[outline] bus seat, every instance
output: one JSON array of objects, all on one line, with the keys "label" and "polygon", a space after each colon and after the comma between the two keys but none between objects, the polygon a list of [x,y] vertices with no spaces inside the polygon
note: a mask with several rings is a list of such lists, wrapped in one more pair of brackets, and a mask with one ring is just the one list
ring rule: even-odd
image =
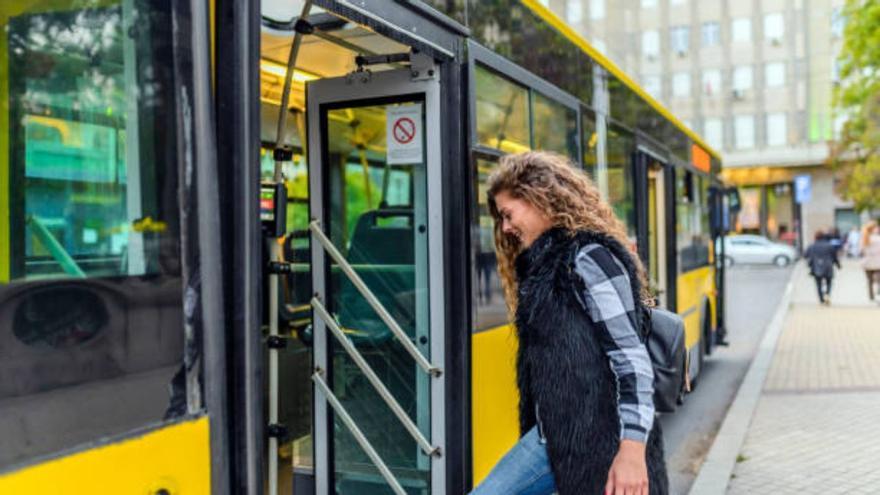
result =
[{"label": "bus seat", "polygon": [[[415,280],[413,210],[396,208],[367,211],[358,219],[350,241],[347,259],[364,282],[407,334],[414,335],[415,320],[414,307],[414,290]],[[344,327],[356,331],[350,335],[354,341],[366,339],[378,344],[391,337],[391,332],[375,311],[345,276],[340,275],[340,305],[339,310],[340,322]]]}]

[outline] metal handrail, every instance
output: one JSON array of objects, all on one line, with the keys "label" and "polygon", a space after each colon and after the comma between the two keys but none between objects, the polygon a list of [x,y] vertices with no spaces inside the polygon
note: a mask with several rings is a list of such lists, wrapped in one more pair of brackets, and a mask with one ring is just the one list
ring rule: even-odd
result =
[{"label": "metal handrail", "polygon": [[33,214],[26,217],[26,223],[31,229],[34,235],[58,263],[67,274],[80,278],[85,278],[86,274],[79,266],[70,254],[64,248],[61,244],[43,224],[41,220]]},{"label": "metal handrail", "polygon": [[313,297],[312,305],[316,312],[325,322],[342,346],[364,374],[384,401],[425,453],[429,456],[440,456],[440,449],[429,442],[382,382],[351,341],[328,312],[319,299]]},{"label": "metal handrail", "polygon": [[319,369],[312,375],[312,379],[316,384],[337,415],[364,451],[370,458],[390,487],[396,495],[406,495],[406,492],[365,436],[333,393],[321,376],[322,371]]},{"label": "metal handrail", "polygon": [[439,377],[443,371],[426,359],[400,326],[358,275],[332,242],[321,229],[319,220],[314,220],[308,225],[311,231],[357,289],[401,343],[404,348],[424,371],[434,377]]}]

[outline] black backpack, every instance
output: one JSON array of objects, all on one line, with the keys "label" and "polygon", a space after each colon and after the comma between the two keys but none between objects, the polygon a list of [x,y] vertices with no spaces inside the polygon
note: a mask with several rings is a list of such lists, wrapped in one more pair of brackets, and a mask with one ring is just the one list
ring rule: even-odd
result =
[{"label": "black backpack", "polygon": [[684,320],[677,314],[667,310],[654,307],[645,307],[644,330],[644,341],[651,360],[654,374],[654,403],[656,412],[674,412],[677,406],[679,398],[685,389],[686,357]]}]

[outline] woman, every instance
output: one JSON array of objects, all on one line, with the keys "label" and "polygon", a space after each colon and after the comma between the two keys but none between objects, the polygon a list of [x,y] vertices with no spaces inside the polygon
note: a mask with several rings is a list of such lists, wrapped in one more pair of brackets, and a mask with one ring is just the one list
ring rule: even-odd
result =
[{"label": "woman", "polygon": [[518,333],[517,377],[521,439],[472,493],[481,495],[500,494],[595,494],[628,495],[667,494],[668,488],[661,433],[654,419],[652,366],[642,339],[643,300],[647,297],[644,271],[637,257],[624,247],[629,243],[624,226],[589,179],[562,156],[545,152],[530,152],[502,157],[499,168],[489,178],[488,205],[495,222],[495,240],[501,278],[510,314]]},{"label": "woman", "polygon": [[809,266],[811,275],[814,279],[816,284],[820,304],[826,305],[830,305],[830,296],[834,271],[834,266],[841,267],[838,258],[838,250],[832,243],[827,234],[820,230],[815,233],[815,242],[806,249],[804,257]]},{"label": "woman", "polygon": [[862,237],[862,253],[864,257],[862,263],[867,278],[869,297],[872,301],[875,300],[875,294],[874,285],[880,283],[880,226],[875,222],[871,222],[865,230],[865,234]]}]

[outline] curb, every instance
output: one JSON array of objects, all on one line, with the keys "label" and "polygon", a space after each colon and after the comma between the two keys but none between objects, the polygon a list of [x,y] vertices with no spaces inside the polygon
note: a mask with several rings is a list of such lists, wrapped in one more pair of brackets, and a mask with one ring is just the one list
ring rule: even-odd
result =
[{"label": "curb", "polygon": [[709,451],[689,492],[690,495],[710,495],[726,493],[730,478],[736,464],[736,459],[740,451],[762,392],[763,386],[772,362],[779,336],[782,332],[784,321],[791,304],[794,281],[802,268],[802,264],[797,264],[791,274],[778,308],[770,322],[757,350],[754,358],[725,417]]}]

